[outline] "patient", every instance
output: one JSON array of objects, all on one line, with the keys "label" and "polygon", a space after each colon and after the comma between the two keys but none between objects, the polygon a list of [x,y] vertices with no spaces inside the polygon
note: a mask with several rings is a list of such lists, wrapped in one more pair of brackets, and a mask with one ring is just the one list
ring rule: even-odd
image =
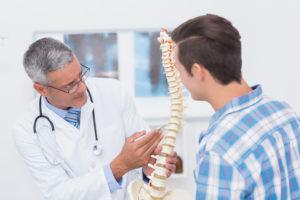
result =
[{"label": "patient", "polygon": [[241,57],[241,44],[239,31],[226,19],[215,15],[210,14],[194,18],[183,23],[172,32],[172,39],[176,42],[175,57],[176,67],[179,71],[182,81],[191,94],[193,99],[197,101],[207,101],[215,111],[209,122],[209,128],[199,137],[199,150],[197,154],[197,167],[194,172],[197,186],[196,199],[300,199],[300,157],[299,153],[300,147],[300,134],[298,117],[288,104],[265,96],[261,85],[249,86],[243,79],[241,71],[242,62]]}]

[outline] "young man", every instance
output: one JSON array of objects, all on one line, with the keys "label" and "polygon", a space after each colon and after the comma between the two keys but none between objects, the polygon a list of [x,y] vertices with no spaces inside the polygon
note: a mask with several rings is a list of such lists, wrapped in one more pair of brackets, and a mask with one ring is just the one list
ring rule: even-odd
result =
[{"label": "young man", "polygon": [[241,72],[241,45],[239,32],[232,25],[230,21],[218,16],[209,14],[204,16],[197,17],[182,24],[173,31],[172,38],[176,44],[175,55],[175,64],[180,74],[182,81],[190,92],[194,100],[208,102],[216,110],[210,120],[208,129],[199,138],[199,151],[197,155],[197,167],[195,171],[195,177],[197,186],[196,199],[300,199],[300,191],[299,187],[300,179],[300,125],[297,115],[286,103],[271,99],[263,94],[262,87],[258,85],[251,87],[243,80]]}]

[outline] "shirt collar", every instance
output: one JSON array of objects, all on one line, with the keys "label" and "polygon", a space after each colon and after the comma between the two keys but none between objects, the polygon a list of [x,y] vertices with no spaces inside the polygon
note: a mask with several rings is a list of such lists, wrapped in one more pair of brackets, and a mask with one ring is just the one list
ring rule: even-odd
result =
[{"label": "shirt collar", "polygon": [[252,88],[252,91],[242,96],[234,98],[223,107],[216,112],[211,118],[209,124],[210,127],[215,123],[226,115],[230,113],[238,111],[250,106],[258,102],[262,99],[263,95],[262,89],[260,85],[256,85],[250,88]]},{"label": "shirt collar", "polygon": [[[61,109],[49,103],[47,99],[44,97],[43,96],[43,100],[47,108],[52,111],[56,114],[62,118],[64,118],[66,115],[68,111],[68,108],[67,110],[63,109]],[[79,108],[71,108],[74,110],[82,110]]]}]

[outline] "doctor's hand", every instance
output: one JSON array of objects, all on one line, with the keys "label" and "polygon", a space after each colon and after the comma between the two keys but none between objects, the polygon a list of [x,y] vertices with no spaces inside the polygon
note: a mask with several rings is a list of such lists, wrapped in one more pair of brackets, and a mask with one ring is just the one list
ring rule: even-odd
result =
[{"label": "doctor's hand", "polygon": [[149,132],[144,131],[138,132],[127,138],[122,150],[116,158],[111,162],[110,166],[113,174],[116,180],[120,180],[122,176],[130,170],[144,166],[150,161],[150,157],[154,152],[163,137],[160,130],[153,130]]},{"label": "doctor's hand", "polygon": [[[172,173],[174,173],[176,169],[177,158],[177,154],[174,150],[171,154],[172,155],[167,156],[165,167],[167,169],[166,176],[169,177],[170,177]],[[147,165],[143,167],[143,171],[144,173],[147,177],[151,175],[151,173],[155,170]],[[161,146],[159,146],[155,149],[154,154],[155,155],[161,154],[160,153],[162,149]],[[150,161],[149,163],[153,165],[155,164],[156,160],[156,159],[151,157]]]}]

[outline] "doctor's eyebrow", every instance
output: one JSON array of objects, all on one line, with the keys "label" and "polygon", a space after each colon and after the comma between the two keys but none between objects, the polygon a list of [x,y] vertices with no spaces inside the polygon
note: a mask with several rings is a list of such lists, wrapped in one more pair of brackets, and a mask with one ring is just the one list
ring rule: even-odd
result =
[{"label": "doctor's eyebrow", "polygon": [[[67,84],[66,84],[63,86],[61,87],[66,87],[70,86],[76,82],[77,82],[77,77],[76,79],[72,81]],[[81,77],[83,71],[82,68],[78,76],[79,77]]]}]

